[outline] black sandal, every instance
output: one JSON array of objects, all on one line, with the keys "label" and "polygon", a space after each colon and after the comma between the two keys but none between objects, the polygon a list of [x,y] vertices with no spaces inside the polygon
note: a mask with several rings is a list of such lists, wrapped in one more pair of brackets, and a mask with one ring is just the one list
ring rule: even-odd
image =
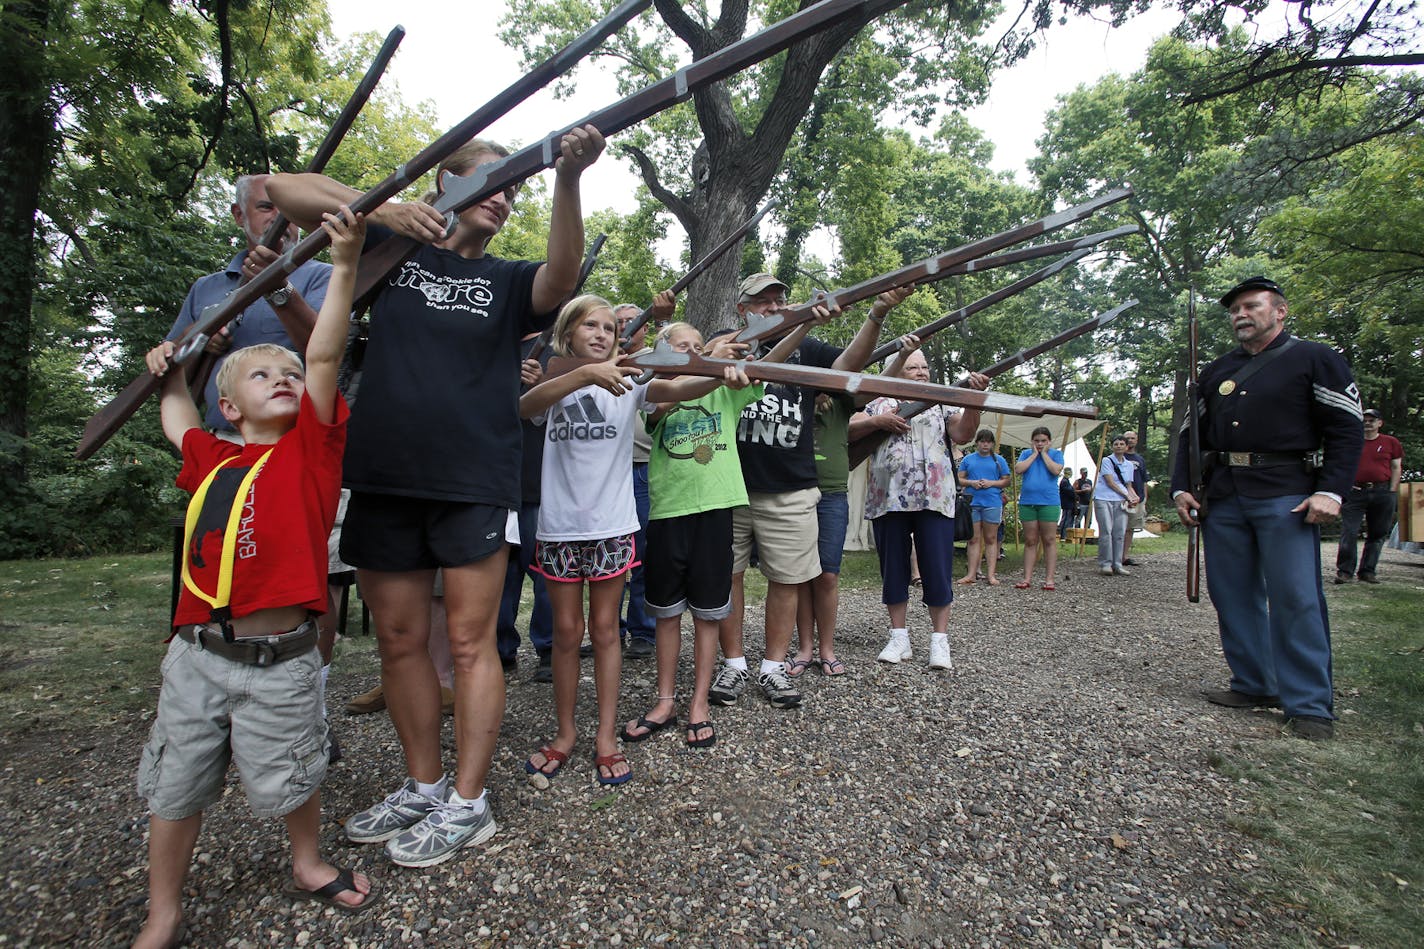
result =
[{"label": "black sandal", "polygon": [[[705,721],[694,723],[688,723],[686,730],[687,734],[686,743],[689,747],[698,748],[704,748],[713,746],[717,740],[715,727],[711,721]],[[695,738],[696,734],[704,729],[710,730],[711,734],[704,738]]]},{"label": "black sandal", "polygon": [[634,727],[646,729],[640,734],[634,734],[628,730],[628,726],[624,725],[620,732],[621,741],[634,743],[643,741],[662,731],[677,724],[677,717],[675,713],[664,721],[654,721],[640,715]]}]

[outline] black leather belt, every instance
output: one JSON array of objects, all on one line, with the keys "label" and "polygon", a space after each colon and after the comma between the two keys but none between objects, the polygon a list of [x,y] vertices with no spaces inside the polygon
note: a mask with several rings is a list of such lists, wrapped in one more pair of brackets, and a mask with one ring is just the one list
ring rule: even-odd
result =
[{"label": "black leather belt", "polygon": [[1362,483],[1358,483],[1353,486],[1353,490],[1370,490],[1376,488],[1389,488],[1389,482],[1366,482]]},{"label": "black leather belt", "polygon": [[179,628],[177,635],[187,642],[226,658],[240,663],[259,666],[270,666],[304,654],[317,646],[318,631],[315,621],[309,620],[290,631],[276,636],[252,638],[240,638],[231,643],[225,641],[220,630],[211,625],[186,625]]},{"label": "black leather belt", "polygon": [[1306,463],[1310,463],[1314,457],[1314,453],[1298,452],[1234,452],[1219,451],[1205,453],[1212,462],[1232,467],[1267,467]]}]

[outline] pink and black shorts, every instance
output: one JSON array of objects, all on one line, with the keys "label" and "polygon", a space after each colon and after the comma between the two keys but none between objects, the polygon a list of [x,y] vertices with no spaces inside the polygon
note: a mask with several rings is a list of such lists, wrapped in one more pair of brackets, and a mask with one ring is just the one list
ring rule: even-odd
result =
[{"label": "pink and black shorts", "polygon": [[600,540],[537,541],[531,568],[550,580],[560,582],[598,581],[618,577],[638,565],[633,533]]}]

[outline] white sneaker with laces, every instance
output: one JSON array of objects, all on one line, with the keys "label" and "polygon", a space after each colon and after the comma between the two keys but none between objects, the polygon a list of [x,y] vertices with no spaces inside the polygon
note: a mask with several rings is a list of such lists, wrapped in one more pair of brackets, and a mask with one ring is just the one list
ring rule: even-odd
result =
[{"label": "white sneaker with laces", "polygon": [[932,634],[931,639],[928,667],[933,669],[952,670],[951,650],[947,634]]},{"label": "white sneaker with laces", "polygon": [[889,641],[877,657],[878,661],[894,664],[912,658],[912,649],[907,631],[892,631]]}]

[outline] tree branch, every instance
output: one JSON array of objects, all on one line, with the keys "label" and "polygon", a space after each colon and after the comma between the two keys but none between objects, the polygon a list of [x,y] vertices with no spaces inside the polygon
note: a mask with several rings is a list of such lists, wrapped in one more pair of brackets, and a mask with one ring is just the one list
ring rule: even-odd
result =
[{"label": "tree branch", "polygon": [[[713,51],[711,33],[687,14],[682,5],[674,0],[655,0],[654,7],[670,30],[690,48],[694,59],[701,59]],[[745,23],[745,2],[740,2],[743,9],[743,23]],[[724,16],[728,4],[724,2]]]},{"label": "tree branch", "polygon": [[1247,78],[1234,85],[1190,95],[1183,100],[1184,105],[1202,104],[1214,99],[1238,93],[1257,85],[1279,77],[1315,69],[1333,70],[1359,66],[1395,66],[1424,65],[1424,54],[1401,54],[1389,56],[1371,56],[1367,55],[1319,59],[1309,58],[1259,73],[1253,73],[1254,68],[1262,63],[1266,57],[1262,56],[1246,68]]},{"label": "tree branch", "polygon": [[621,151],[637,164],[640,175],[653,197],[674,214],[685,229],[691,231],[696,216],[687,201],[667,188],[661,183],[655,166],[645,153],[636,146],[628,144],[621,146]]}]

